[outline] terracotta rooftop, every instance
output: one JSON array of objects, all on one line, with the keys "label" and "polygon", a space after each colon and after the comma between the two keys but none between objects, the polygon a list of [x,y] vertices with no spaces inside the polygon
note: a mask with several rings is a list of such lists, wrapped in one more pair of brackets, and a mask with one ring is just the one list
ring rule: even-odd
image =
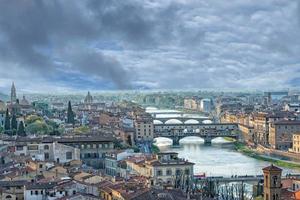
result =
[{"label": "terracotta rooftop", "polygon": [[275,125],[300,125],[300,120],[282,120],[274,122]]},{"label": "terracotta rooftop", "polygon": [[270,166],[263,168],[263,171],[267,170],[268,171],[280,171],[281,173],[282,169],[278,167],[277,167],[272,164]]}]

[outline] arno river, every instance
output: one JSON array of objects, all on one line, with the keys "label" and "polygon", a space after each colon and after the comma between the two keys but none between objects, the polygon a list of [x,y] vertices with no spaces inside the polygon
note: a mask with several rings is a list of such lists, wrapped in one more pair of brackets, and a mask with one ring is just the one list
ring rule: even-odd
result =
[{"label": "arno river", "polygon": [[[157,138],[157,144],[162,152],[167,151],[179,152],[179,157],[188,159],[190,161],[195,163],[194,170],[194,174],[199,174],[206,173],[206,176],[220,176],[243,175],[262,175],[262,168],[270,164],[270,163],[262,161],[257,160],[253,158],[246,156],[234,150],[234,145],[230,142],[227,141],[222,138],[217,138],[213,140],[211,145],[204,145],[203,140],[199,138],[195,137],[188,137],[181,140],[180,147],[174,147],[174,148],[170,145],[171,141],[165,138]],[[288,169],[284,169],[283,174],[290,173],[300,173],[299,171]]]}]

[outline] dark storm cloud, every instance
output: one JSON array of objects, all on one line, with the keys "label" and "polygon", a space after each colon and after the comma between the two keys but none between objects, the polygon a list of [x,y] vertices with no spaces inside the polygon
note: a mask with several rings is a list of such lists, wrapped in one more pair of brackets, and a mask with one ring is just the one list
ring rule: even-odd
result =
[{"label": "dark storm cloud", "polygon": [[[97,55],[95,52],[91,53],[91,50],[87,50],[87,46],[102,35],[99,24],[98,27],[95,18],[88,16],[88,11],[85,10],[83,4],[69,1],[26,1],[10,0],[1,3],[0,10],[0,52],[1,60],[10,63],[14,63],[29,70],[39,71],[43,76],[55,76],[57,65],[54,63],[56,51],[61,52],[63,56],[65,53],[60,50],[64,49],[66,45],[71,43],[74,47],[78,43],[78,48],[75,55],[69,56],[71,59],[65,60],[65,58],[59,55],[60,62],[68,62],[72,68],[77,69],[88,75],[94,75],[115,83],[117,88],[128,88],[130,85],[128,74],[123,68],[121,64],[116,61],[111,61],[102,54]],[[82,48],[82,43],[85,43],[85,48]],[[2,69],[7,66],[1,66]]]},{"label": "dark storm cloud", "polygon": [[[18,78],[16,73],[24,79],[33,80],[38,76],[50,82],[56,79],[59,73],[89,77],[93,83],[97,80],[111,82],[118,89],[128,89],[137,87],[152,88],[200,88],[205,87],[220,88],[224,87],[237,88],[253,88],[294,86],[293,82],[298,83],[299,72],[300,32],[300,10],[299,1],[273,0],[264,0],[259,2],[251,0],[233,0],[229,3],[225,1],[215,0],[129,0],[125,1],[117,0],[82,0],[78,1],[68,0],[2,0],[0,4],[0,69],[4,75],[14,79]],[[68,79],[64,86],[68,86],[68,81],[73,79]]]}]

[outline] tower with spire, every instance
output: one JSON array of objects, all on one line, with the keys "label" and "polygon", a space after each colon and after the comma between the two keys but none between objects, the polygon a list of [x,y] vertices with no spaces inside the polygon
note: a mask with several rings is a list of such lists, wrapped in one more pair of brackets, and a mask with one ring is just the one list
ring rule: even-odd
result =
[{"label": "tower with spire", "polygon": [[13,81],[11,89],[11,101],[12,105],[14,103],[16,103],[17,99],[16,93],[16,89]]}]

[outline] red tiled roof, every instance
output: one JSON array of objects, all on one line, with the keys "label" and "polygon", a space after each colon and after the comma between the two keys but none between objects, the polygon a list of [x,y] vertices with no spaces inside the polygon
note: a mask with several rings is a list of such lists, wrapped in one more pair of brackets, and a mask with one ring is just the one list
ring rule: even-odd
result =
[{"label": "red tiled roof", "polygon": [[277,167],[272,164],[273,165],[271,165],[267,167],[263,168],[263,171],[266,171],[264,170],[269,171],[282,171],[282,169]]}]

